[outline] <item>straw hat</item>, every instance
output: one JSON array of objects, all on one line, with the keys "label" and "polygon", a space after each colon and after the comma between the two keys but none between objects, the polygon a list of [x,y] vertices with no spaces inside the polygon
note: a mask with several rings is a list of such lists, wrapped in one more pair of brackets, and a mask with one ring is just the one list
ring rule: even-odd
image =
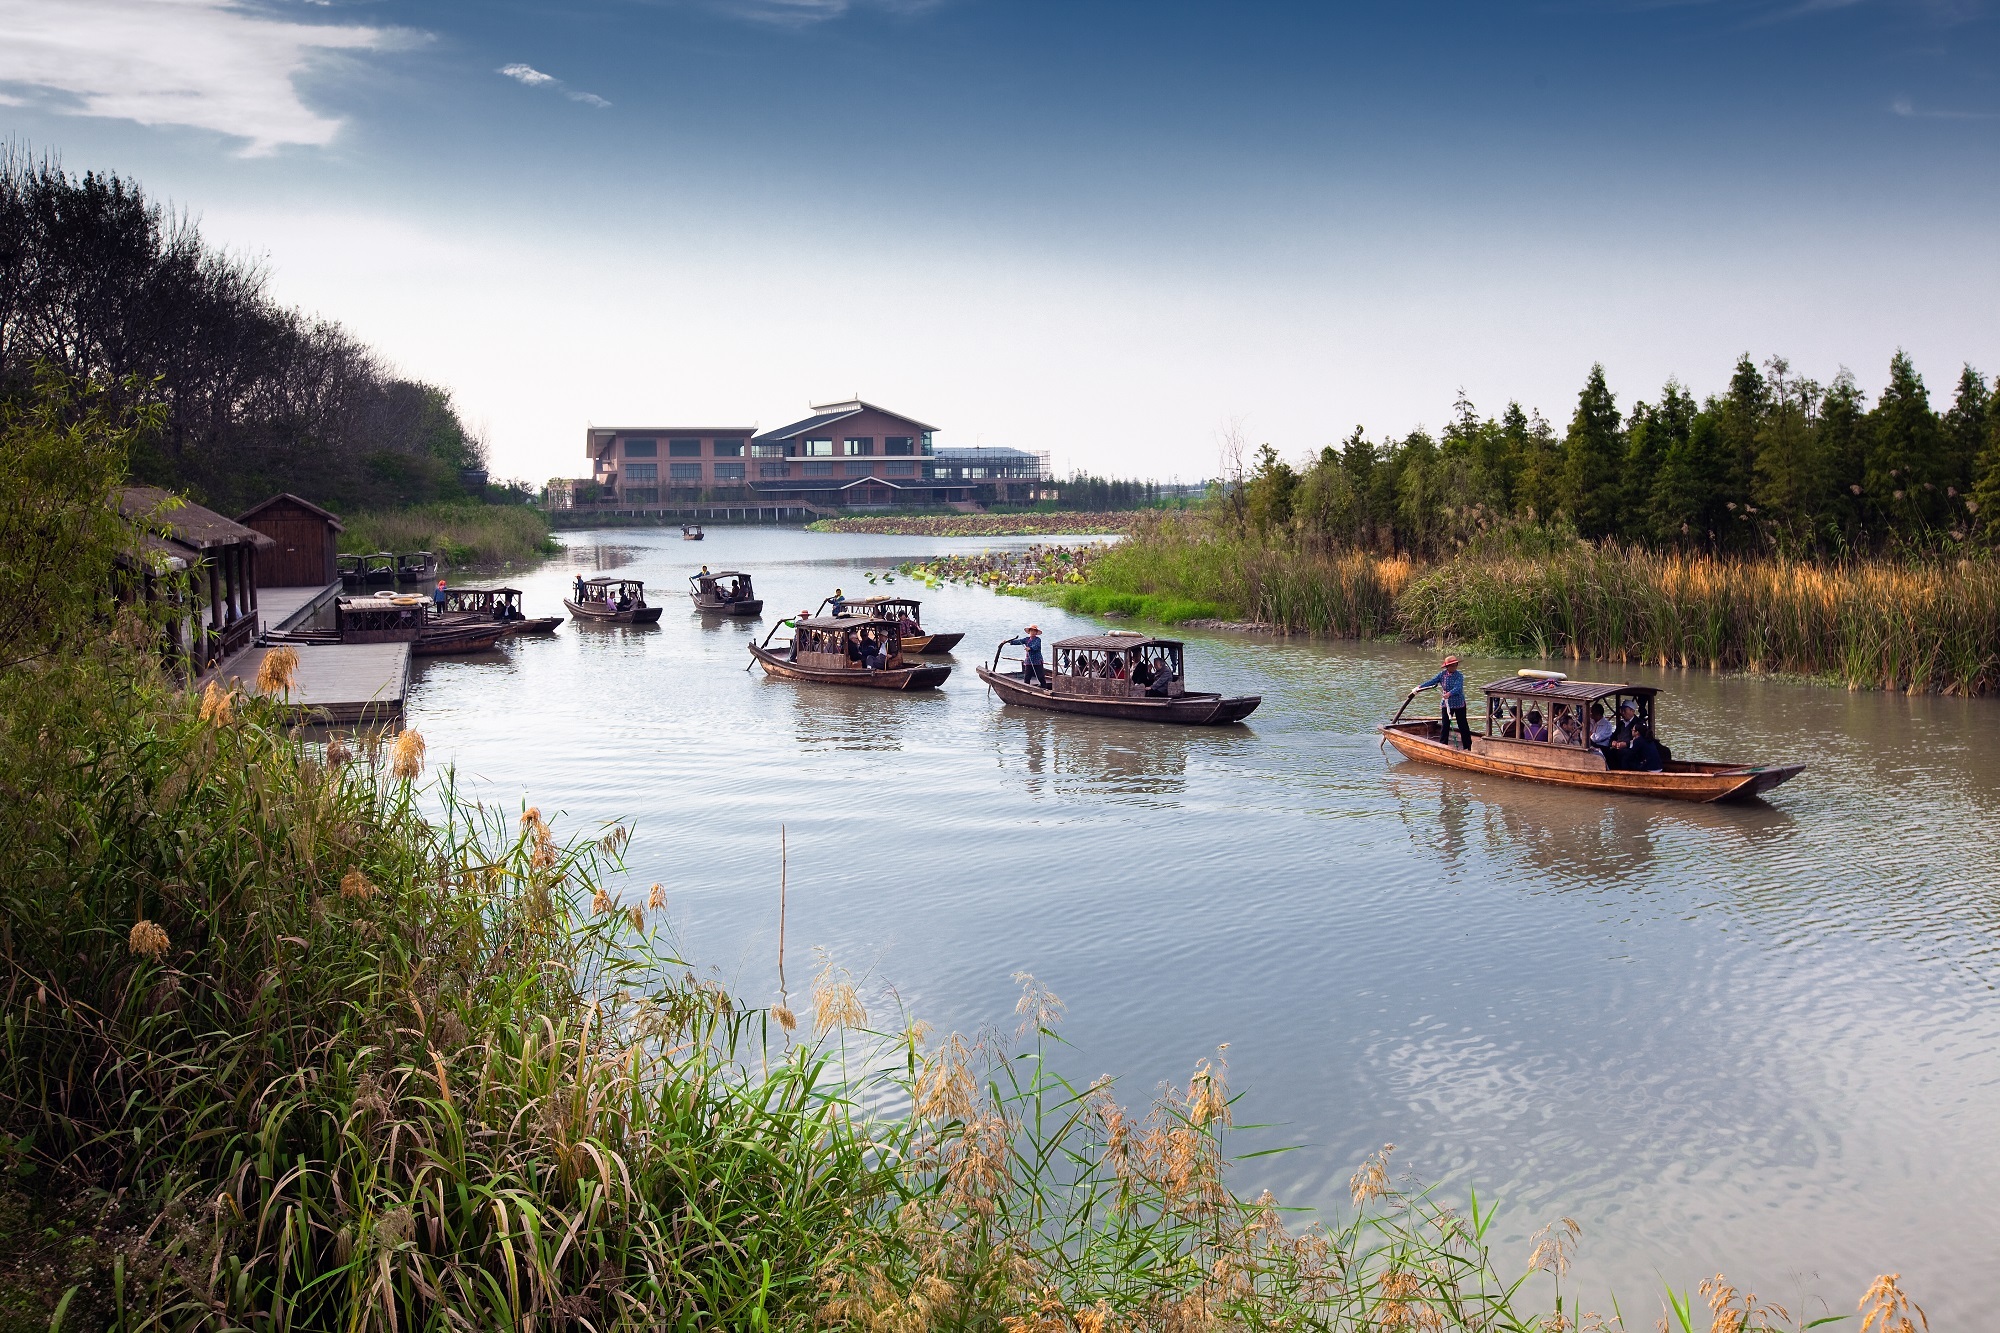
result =
[{"label": "straw hat", "polygon": [[1442,665],[1446,667],[1455,666],[1459,664],[1459,657],[1454,654],[1443,657]]},{"label": "straw hat", "polygon": [[1025,632],[1038,634],[1042,631],[1039,625],[1032,624],[1025,626]]}]

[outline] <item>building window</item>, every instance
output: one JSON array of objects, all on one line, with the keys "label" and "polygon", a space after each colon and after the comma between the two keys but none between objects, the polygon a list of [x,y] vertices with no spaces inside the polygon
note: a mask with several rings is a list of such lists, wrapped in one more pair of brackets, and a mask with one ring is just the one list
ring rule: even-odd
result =
[{"label": "building window", "polygon": [[624,441],[622,454],[628,458],[654,458],[658,456],[657,439],[629,439]]},{"label": "building window", "polygon": [[851,463],[846,465],[846,474],[851,477],[865,477],[873,475],[874,471],[873,465],[869,463]]},{"label": "building window", "polygon": [[932,454],[934,450],[933,433],[926,431],[921,438],[921,453],[927,456]]},{"label": "building window", "polygon": [[829,457],[833,455],[833,441],[829,439],[808,439],[803,442],[802,456],[809,457]]},{"label": "building window", "polygon": [[783,458],[792,456],[790,446],[784,443],[753,443],[751,447],[751,453],[753,457],[764,458]]},{"label": "building window", "polygon": [[659,494],[657,487],[649,488],[631,488],[626,490],[624,498],[626,503],[631,505],[650,504],[658,504]]},{"label": "building window", "polygon": [[626,479],[628,483],[653,483],[658,481],[658,467],[656,463],[633,463],[626,467]]},{"label": "building window", "polygon": [[884,454],[891,456],[901,455],[906,456],[914,454],[914,437],[884,437]]},{"label": "building window", "polygon": [[784,478],[790,476],[790,469],[787,464],[779,463],[775,464],[765,463],[760,465],[759,474],[761,479]]},{"label": "building window", "polygon": [[702,465],[698,462],[693,463],[670,463],[670,481],[677,483],[699,483],[702,478]]},{"label": "building window", "polygon": [[738,462],[718,462],[714,468],[714,479],[719,483],[727,481],[742,482],[746,476],[746,469],[745,464]]},{"label": "building window", "polygon": [[701,440],[697,439],[674,439],[669,441],[669,456],[681,458],[697,458],[701,456]]},{"label": "building window", "polygon": [[743,440],[729,440],[717,439],[712,442],[713,456],[719,458],[739,458],[743,456],[744,444]]},{"label": "building window", "polygon": [[810,477],[829,477],[833,475],[833,469],[834,465],[830,462],[816,462],[810,461],[804,464],[804,475]]},{"label": "building window", "polygon": [[914,462],[892,462],[886,463],[886,475],[892,477],[914,477],[916,473],[916,466]]},{"label": "building window", "polygon": [[848,456],[865,456],[872,455],[874,451],[874,437],[856,437],[844,439],[844,453]]}]

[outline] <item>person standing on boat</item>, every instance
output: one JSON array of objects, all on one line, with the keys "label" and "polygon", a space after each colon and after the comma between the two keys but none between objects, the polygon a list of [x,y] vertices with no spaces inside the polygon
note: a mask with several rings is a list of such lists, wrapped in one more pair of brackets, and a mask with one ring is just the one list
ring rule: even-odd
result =
[{"label": "person standing on boat", "polygon": [[1470,751],[1472,747],[1464,688],[1464,677],[1458,669],[1460,659],[1455,655],[1448,655],[1442,660],[1441,671],[1411,691],[1412,698],[1425,689],[1438,687],[1442,690],[1441,705],[1442,711],[1441,738],[1448,747],[1452,724],[1455,718],[1465,751]]},{"label": "person standing on boat", "polygon": [[1024,683],[1037,683],[1043,688],[1051,688],[1044,665],[1040,626],[1031,624],[1025,628],[1024,635],[1007,641],[1008,646],[1024,646],[1024,655],[1022,677]]},{"label": "person standing on boat", "polygon": [[832,615],[837,617],[843,614],[847,604],[843,590],[837,587],[829,602]]}]

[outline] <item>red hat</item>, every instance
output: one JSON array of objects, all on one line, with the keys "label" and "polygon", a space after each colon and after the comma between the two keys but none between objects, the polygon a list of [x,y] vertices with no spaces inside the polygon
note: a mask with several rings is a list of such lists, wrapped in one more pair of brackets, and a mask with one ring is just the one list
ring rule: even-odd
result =
[{"label": "red hat", "polygon": [[1443,658],[1442,666],[1448,667],[1459,665],[1459,659],[1457,655],[1453,654],[1449,654]]}]

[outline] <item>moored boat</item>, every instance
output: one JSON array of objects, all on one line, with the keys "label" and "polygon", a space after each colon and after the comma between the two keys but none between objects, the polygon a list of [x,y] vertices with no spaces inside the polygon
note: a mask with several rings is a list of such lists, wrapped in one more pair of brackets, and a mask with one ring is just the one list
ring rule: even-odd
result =
[{"label": "moored boat", "polygon": [[430,551],[420,550],[398,554],[395,558],[395,580],[400,583],[421,582],[427,581],[436,571],[436,560]]},{"label": "moored boat", "polygon": [[583,622],[641,625],[658,623],[664,609],[645,603],[643,581],[600,576],[578,582],[576,597],[563,599],[573,618]]},{"label": "moored boat", "polygon": [[381,551],[360,557],[359,572],[359,583],[364,586],[392,586],[396,579],[396,556],[393,552]]},{"label": "moored boat", "polygon": [[929,633],[922,628],[920,617],[920,601],[913,598],[883,595],[853,600],[828,598],[821,603],[821,612],[844,616],[857,616],[892,619],[898,621],[904,652],[931,655],[947,653],[963,639],[964,632]]},{"label": "moored boat", "polygon": [[528,617],[522,610],[522,590],[509,587],[495,588],[448,588],[439,621],[448,624],[496,623],[501,625],[505,636],[553,632],[561,623],[562,616]]},{"label": "moored boat", "polygon": [[739,571],[710,572],[704,565],[702,570],[689,578],[691,599],[698,610],[707,613],[748,617],[761,615],[763,602],[755,597],[753,580],[750,574]]},{"label": "moored boat", "polygon": [[775,650],[768,645],[780,626],[774,626],[762,644],[750,643],[750,652],[769,677],[852,687],[905,691],[936,688],[950,676],[951,666],[904,663],[897,621],[851,616],[814,616],[783,622],[792,626],[792,640]]},{"label": "moored boat", "polygon": [[[416,656],[482,651],[493,648],[510,630],[508,624],[437,615],[431,598],[419,595],[384,592],[371,595],[336,598],[334,639],[345,644],[407,642]],[[306,641],[295,636],[292,641]]]},{"label": "moored boat", "polygon": [[979,666],[978,675],[1007,703],[1071,713],[1185,725],[1220,725],[1242,721],[1260,705],[1262,696],[1233,696],[1185,690],[1184,643],[1130,631],[1117,631],[1106,634],[1071,638],[1056,642],[1048,686],[1024,679],[1024,670],[1002,673],[999,668],[1004,643],[997,648],[992,666]]},{"label": "moored boat", "polygon": [[[1654,733],[1658,689],[1641,685],[1571,681],[1556,672],[1524,672],[1482,687],[1487,704],[1482,734],[1474,734],[1470,751],[1449,743],[1440,718],[1404,722],[1399,716],[1380,728],[1386,741],[1408,759],[1461,770],[1568,787],[1703,802],[1744,799],[1766,792],[1797,775],[1805,765],[1752,765],[1675,759]],[[1610,739],[1592,743],[1592,731],[1629,710],[1631,718],[1612,727]]]},{"label": "moored boat", "polygon": [[339,579],[345,589],[357,589],[363,585],[363,556],[355,553],[341,553],[336,556],[336,568]]}]

